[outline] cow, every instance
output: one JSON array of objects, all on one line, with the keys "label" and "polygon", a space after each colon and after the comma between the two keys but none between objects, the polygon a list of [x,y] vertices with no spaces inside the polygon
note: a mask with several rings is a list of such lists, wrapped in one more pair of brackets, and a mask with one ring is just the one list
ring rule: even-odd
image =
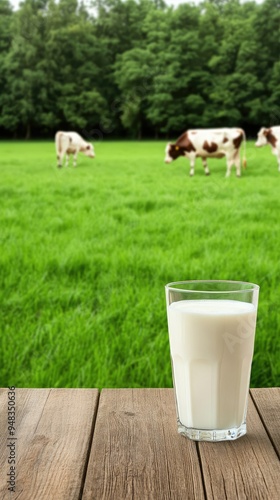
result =
[{"label": "cow", "polygon": [[278,165],[278,170],[280,173],[280,126],[273,126],[269,128],[262,127],[258,133],[258,138],[255,144],[255,146],[260,147],[265,145],[270,144],[272,148],[272,153],[277,157]]},{"label": "cow", "polygon": [[73,166],[76,168],[77,156],[80,151],[84,153],[87,157],[94,158],[95,156],[94,149],[91,143],[85,141],[78,133],[74,132],[68,132],[58,131],[55,136],[55,140],[57,159],[57,166],[62,167],[64,157],[66,154],[66,166],[68,166],[69,155],[73,153]]},{"label": "cow", "polygon": [[246,139],[245,132],[240,128],[220,128],[218,129],[206,129],[188,130],[181,135],[177,140],[175,144],[168,143],[166,147],[165,155],[165,162],[169,163],[180,156],[187,157],[190,161],[190,176],[194,176],[195,162],[196,157],[201,157],[206,175],[210,174],[206,158],[221,158],[225,156],[227,161],[227,166],[226,177],[230,176],[232,164],[236,166],[236,176],[241,177],[240,160],[240,145],[244,139],[243,166],[246,166],[245,150],[246,146]]}]

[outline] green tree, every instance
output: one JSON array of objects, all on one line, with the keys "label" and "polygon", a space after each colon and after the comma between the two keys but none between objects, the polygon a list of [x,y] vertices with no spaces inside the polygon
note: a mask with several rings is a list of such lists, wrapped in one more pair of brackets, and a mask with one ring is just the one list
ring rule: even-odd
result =
[{"label": "green tree", "polygon": [[[217,126],[224,126],[246,125],[249,121],[257,120],[259,106],[259,97],[263,90],[263,84],[258,78],[256,72],[257,67],[254,56],[257,47],[254,34],[253,24],[255,14],[254,3],[240,5],[239,0],[227,0],[229,1],[207,3],[206,8],[210,8],[210,13],[219,19],[219,32],[216,41],[216,48],[209,60],[208,65],[211,77],[211,83],[208,87],[209,101],[205,114],[206,122],[211,123],[214,119]],[[223,32],[220,31],[223,26]]]},{"label": "green tree", "polygon": [[170,9],[150,15],[146,22],[147,38],[147,47],[154,55],[155,59],[153,83],[148,97],[149,103],[147,114],[151,122],[159,131],[169,133],[176,133],[190,125],[203,126],[202,116],[205,105],[205,98],[203,94],[203,89],[207,82],[207,72],[205,55],[201,49],[202,44],[199,32],[199,21],[200,7],[184,4],[174,10]]},{"label": "green tree", "polygon": [[266,124],[280,124],[280,67],[279,63],[280,53],[280,0],[265,0],[262,4],[258,5],[253,26],[255,32],[256,50],[254,55],[257,69],[257,77],[263,84],[263,91],[259,98],[259,112],[257,116],[259,123]]},{"label": "green tree", "polygon": [[[146,66],[145,37],[143,30],[143,23],[149,11],[160,7],[152,0],[129,0],[125,1],[117,0],[98,0],[93,2],[98,14],[96,20],[96,32],[97,38],[102,40],[104,53],[106,58],[106,65],[104,69],[104,77],[103,86],[109,105],[108,129],[119,133],[123,133],[123,127],[128,130],[130,135],[140,136],[145,117],[145,99],[143,95],[143,81],[146,82]],[[141,64],[145,64],[142,72]]]},{"label": "green tree", "polygon": [[166,6],[163,0],[93,0],[90,4],[75,0],[23,0],[18,11],[13,12],[8,0],[0,0],[0,128],[5,131],[30,137],[32,132],[38,135],[53,134],[57,128],[76,129],[90,137],[93,130],[101,134],[113,133],[118,136],[125,132],[134,138],[147,134],[177,134],[187,127],[203,127],[240,125],[250,131],[263,124],[279,121],[280,75],[279,59],[280,49],[280,0],[265,0],[259,5],[256,1],[226,0],[206,0],[198,4],[183,4],[175,8]]},{"label": "green tree", "polygon": [[10,3],[6,0],[0,0],[0,69],[0,127],[1,127],[7,130],[11,130],[15,131],[17,124],[16,118],[9,112],[9,108],[6,103],[7,99],[6,93],[9,92],[7,84],[7,66],[6,62],[12,43],[12,37],[13,29],[12,31],[13,12]]},{"label": "green tree", "polygon": [[115,80],[121,93],[119,104],[119,109],[121,113],[121,120],[124,127],[129,130],[132,135],[141,138],[142,132],[142,126],[145,119],[147,104],[147,97],[151,84],[151,74],[150,69],[154,61],[151,53],[145,49],[138,48],[134,48],[123,53],[117,60],[115,64]]},{"label": "green tree", "polygon": [[102,94],[102,74],[103,64],[102,43],[97,41],[94,24],[84,9],[79,10],[77,0],[67,1],[63,0],[57,5],[53,2],[50,7],[48,23],[48,35],[45,50],[45,72],[49,84],[48,88],[49,102],[55,102],[57,124],[77,129],[90,129],[98,123],[101,114],[106,112],[107,103]]},{"label": "green tree", "polygon": [[26,138],[30,138],[32,125],[34,122],[34,117],[39,116],[41,111],[41,100],[45,89],[44,75],[41,66],[44,43],[43,39],[44,21],[45,21],[43,11],[46,3],[42,0],[25,0],[19,11],[13,14],[13,21],[12,25],[13,35],[13,40],[9,51],[4,58],[3,63],[3,71],[5,75],[5,82],[3,92],[1,98],[1,105],[4,116],[1,121],[6,128],[15,132],[19,128],[23,128],[25,131]]}]

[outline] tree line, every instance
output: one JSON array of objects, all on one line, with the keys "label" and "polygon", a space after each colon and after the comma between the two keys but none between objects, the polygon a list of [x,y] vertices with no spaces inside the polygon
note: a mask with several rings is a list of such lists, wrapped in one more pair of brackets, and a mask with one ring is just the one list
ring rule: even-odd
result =
[{"label": "tree line", "polygon": [[185,2],[176,8],[165,5],[164,0],[97,0],[86,2],[75,0],[24,0],[14,12],[8,0],[0,0],[0,133],[2,137],[49,137],[58,129],[77,130],[90,140],[117,137],[135,138],[176,136],[187,128],[230,126],[242,126],[248,134],[254,134],[263,125],[280,124],[280,0],[264,0],[261,4],[250,0],[242,3],[238,0],[205,0],[198,4]]}]

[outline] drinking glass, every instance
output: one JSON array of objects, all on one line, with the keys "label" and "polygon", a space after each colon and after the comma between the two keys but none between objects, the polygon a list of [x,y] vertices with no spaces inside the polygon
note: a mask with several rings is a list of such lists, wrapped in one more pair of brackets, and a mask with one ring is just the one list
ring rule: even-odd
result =
[{"label": "drinking glass", "polygon": [[178,432],[193,440],[208,441],[234,440],[246,434],[246,417],[256,325],[259,289],[259,285],[239,281],[202,280],[174,282],[166,285],[166,296],[168,328],[173,380],[177,414]]}]

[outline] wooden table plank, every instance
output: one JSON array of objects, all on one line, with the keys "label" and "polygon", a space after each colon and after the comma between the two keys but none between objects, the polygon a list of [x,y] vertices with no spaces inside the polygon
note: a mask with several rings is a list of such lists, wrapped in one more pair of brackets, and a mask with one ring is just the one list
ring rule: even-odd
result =
[{"label": "wooden table plank", "polygon": [[280,427],[279,423],[280,409],[280,388],[268,388],[264,389],[252,389],[251,392],[252,397],[266,429],[272,441],[279,458],[280,458]]},{"label": "wooden table plank", "polygon": [[[42,499],[71,500],[77,500],[81,493],[92,435],[99,394],[97,389],[16,389],[16,494],[12,497],[27,500]],[[7,484],[8,460],[8,453],[6,436],[8,436],[7,421],[7,389],[2,389],[0,395],[0,433],[1,437],[0,454],[0,470],[5,472],[0,476],[0,500],[11,499]]]},{"label": "wooden table plank", "polygon": [[170,499],[183,500],[189,499],[200,500],[205,499],[196,444],[177,434],[174,394],[172,389],[123,389],[115,390],[105,389],[101,394],[91,453],[88,467],[83,500],[117,500],[131,499],[160,500]]},{"label": "wooden table plank", "polygon": [[[280,464],[277,454],[279,450],[279,389],[252,389],[253,400],[249,400],[248,415],[248,434],[237,441],[216,443],[194,443],[177,434],[173,389],[109,389],[102,391],[93,440],[92,434],[98,403],[98,391],[89,389],[16,389],[16,492],[12,497],[24,500],[50,500],[111,499],[184,500],[189,498],[197,500],[212,499],[226,500],[246,499],[275,500],[280,498],[279,476]],[[12,498],[7,486],[8,456],[8,407],[7,388],[0,391],[0,498],[4,500]]]},{"label": "wooden table plank", "polygon": [[247,425],[247,434],[238,440],[230,442],[210,443],[199,443],[199,447],[203,472],[206,491],[207,499],[232,500],[240,499],[269,500],[278,500],[280,497],[280,486],[279,482],[280,472],[280,466],[278,458],[259,416],[253,402],[250,397],[248,408]]}]

